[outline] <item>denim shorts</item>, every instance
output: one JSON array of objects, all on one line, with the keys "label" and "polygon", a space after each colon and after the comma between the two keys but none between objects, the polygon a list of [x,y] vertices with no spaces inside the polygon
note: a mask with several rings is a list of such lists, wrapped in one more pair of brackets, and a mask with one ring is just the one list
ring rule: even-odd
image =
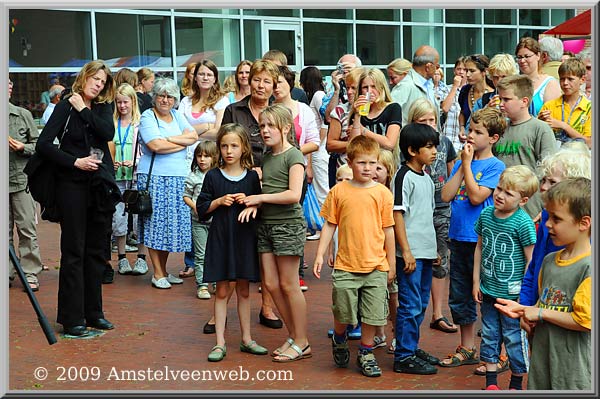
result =
[{"label": "denim shorts", "polygon": [[448,303],[450,308],[454,324],[463,325],[473,324],[477,319],[477,308],[472,296],[474,255],[476,244],[475,242],[466,242],[450,240],[450,278],[449,299]]},{"label": "denim shorts", "polygon": [[501,344],[504,343],[509,362],[510,368],[513,374],[523,374],[528,372],[529,363],[528,352],[528,342],[525,331],[520,329],[519,319],[513,319],[499,312],[494,306],[496,299],[489,296],[485,295],[481,304],[482,326],[482,338],[480,348],[480,359],[485,362],[492,363],[497,363],[501,352]]},{"label": "denim shorts", "polygon": [[436,234],[437,248],[437,252],[441,259],[441,261],[439,265],[434,264],[432,269],[434,278],[439,279],[443,279],[447,277],[449,273],[449,255],[448,234],[451,212],[451,207],[444,207],[434,209],[433,221]]},{"label": "denim shorts", "polygon": [[257,235],[257,245],[258,253],[272,253],[276,256],[303,256],[306,237],[306,225],[303,221],[302,223],[282,224],[269,224],[261,223],[258,228]]}]

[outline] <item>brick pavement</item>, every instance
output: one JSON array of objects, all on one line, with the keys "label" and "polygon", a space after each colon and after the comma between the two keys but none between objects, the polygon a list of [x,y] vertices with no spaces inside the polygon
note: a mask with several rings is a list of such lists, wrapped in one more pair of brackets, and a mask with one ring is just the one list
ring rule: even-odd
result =
[{"label": "brick pavement", "polygon": [[[55,323],[58,274],[60,229],[56,224],[41,222],[38,226],[42,258],[51,269],[40,276],[41,286],[37,298],[57,334],[58,343],[49,347],[27,298],[17,280],[9,291],[10,308],[9,341],[9,386],[11,390],[142,390],[210,391],[215,390],[281,390],[285,391],[330,390],[432,391],[479,390],[484,387],[485,378],[471,374],[475,366],[440,368],[438,374],[431,376],[417,376],[392,372],[393,356],[385,353],[385,349],[377,349],[376,354],[383,371],[381,378],[363,378],[355,365],[357,341],[351,341],[351,363],[348,369],[337,369],[332,361],[330,341],[325,333],[331,325],[331,281],[326,270],[320,282],[307,269],[306,278],[309,289],[306,294],[309,312],[309,337],[314,354],[312,358],[286,364],[272,363],[270,356],[255,356],[240,352],[237,345],[240,335],[234,302],[230,305],[227,338],[229,343],[227,357],[221,363],[209,363],[206,358],[215,336],[202,334],[202,328],[212,311],[212,302],[195,299],[195,286],[192,278],[185,279],[184,284],[164,291],[151,288],[150,273],[144,276],[123,276],[115,274],[115,283],[103,286],[105,316],[116,325],[116,329],[95,338],[86,340],[66,340],[60,334],[61,326]],[[118,380],[114,370],[165,370],[165,366],[172,370],[236,371],[241,367],[250,373],[250,380],[241,381],[230,378],[225,381],[183,381],[182,377],[165,381],[148,380],[128,381]],[[429,328],[430,315],[428,311],[422,330],[421,347],[440,357],[455,350],[459,334],[448,334]],[[285,330],[272,330],[257,324],[260,295],[255,287],[251,288],[253,338],[271,350],[285,340]],[[293,372],[293,380],[259,381],[257,371],[270,371],[265,377],[273,378],[279,369]],[[169,257],[168,268],[175,275],[182,265],[182,253]],[[312,266],[317,242],[307,242],[306,261]],[[37,367],[45,367],[49,372],[48,378],[42,381],[36,380],[33,374]],[[57,367],[71,368],[73,380],[57,380],[61,370]],[[509,372],[499,375],[500,387],[507,388]],[[85,372],[87,367],[91,372],[86,382],[75,371]],[[388,324],[387,335],[392,336],[391,328]]]}]

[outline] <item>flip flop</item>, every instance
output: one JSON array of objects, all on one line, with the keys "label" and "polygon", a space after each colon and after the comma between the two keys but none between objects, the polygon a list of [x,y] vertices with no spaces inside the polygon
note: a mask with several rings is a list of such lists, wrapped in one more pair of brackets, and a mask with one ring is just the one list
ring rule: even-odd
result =
[{"label": "flip flop", "polygon": [[[445,317],[441,317],[430,323],[430,327],[431,329],[435,329],[446,333],[456,333],[459,329]],[[454,329],[446,327],[444,327],[441,323],[443,322],[449,326],[454,326]]]}]

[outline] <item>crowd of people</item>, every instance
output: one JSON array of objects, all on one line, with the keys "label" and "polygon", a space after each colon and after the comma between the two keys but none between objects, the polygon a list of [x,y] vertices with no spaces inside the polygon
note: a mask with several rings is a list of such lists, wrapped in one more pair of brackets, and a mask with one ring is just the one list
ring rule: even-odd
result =
[{"label": "crowd of people", "polygon": [[[35,152],[54,166],[61,238],[57,321],[70,337],[86,337],[91,330],[116,328],[103,314],[102,283],[112,283],[111,240],[116,244],[118,274],[143,275],[151,271],[151,286],[165,290],[194,276],[197,299],[214,299],[213,314],[203,329],[217,338],[207,360],[217,362],[227,355],[227,306],[235,291],[241,332],[240,351],[256,355],[271,355],[274,362],[292,362],[312,357],[307,320],[304,250],[306,239],[320,240],[312,272],[320,279],[324,263],[332,267],[332,356],[337,367],[347,367],[350,357],[348,338],[360,337],[357,360],[363,376],[376,377],[382,374],[373,350],[382,346],[394,356],[394,372],[433,375],[441,367],[479,365],[475,372],[486,376],[486,390],[498,390],[497,373],[511,369],[510,389],[523,389],[523,376],[529,372],[528,389],[591,389],[591,58],[589,50],[563,59],[562,42],[553,38],[521,38],[512,54],[470,54],[455,60],[452,85],[445,84],[438,51],[427,44],[416,48],[412,60],[394,59],[387,67],[387,78],[379,68],[365,68],[354,54],[343,55],[331,76],[332,90],[326,90],[319,68],[307,66],[297,78],[282,52],[270,49],[261,60],[241,62],[222,87],[217,65],[211,59],[188,64],[181,83],[169,78],[157,78],[148,67],[135,72],[123,67],[114,75],[101,59],[85,64],[68,93],[56,83],[49,90],[50,111],[40,135],[28,111],[9,104],[10,234],[16,224],[21,260],[30,288],[37,291],[42,267],[35,229],[35,206],[22,169]],[[251,282],[261,282],[260,323],[271,328],[286,328],[286,339],[272,351],[252,340],[249,292]],[[420,347],[418,332],[432,298],[431,328],[459,335],[456,352],[441,360]],[[120,199],[131,188],[150,193],[152,212],[134,216]],[[323,223],[322,231],[307,230],[305,196],[312,189]],[[185,264],[177,277],[166,270],[170,253],[185,252]],[[450,319],[444,315],[444,295],[448,279]],[[394,336],[388,345],[384,327],[391,321]],[[138,251],[133,266],[127,258],[128,250]],[[479,350],[474,342],[477,333],[482,336]],[[478,333],[474,324],[480,319],[483,327]]]}]

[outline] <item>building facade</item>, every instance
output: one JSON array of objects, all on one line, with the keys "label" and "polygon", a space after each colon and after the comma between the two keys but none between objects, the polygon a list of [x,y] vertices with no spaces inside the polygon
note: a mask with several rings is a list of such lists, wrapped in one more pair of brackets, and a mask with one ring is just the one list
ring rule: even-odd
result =
[{"label": "building facade", "polygon": [[333,71],[338,58],[345,53],[358,54],[364,65],[383,68],[396,57],[412,58],[412,53],[420,44],[428,44],[438,49],[447,82],[452,82],[452,67],[457,57],[475,53],[483,53],[489,56],[502,52],[512,54],[519,38],[525,36],[537,37],[542,32],[574,16],[576,9],[545,9],[164,9],[160,10],[122,9],[10,9],[9,70],[15,83],[13,102],[31,109],[38,118],[40,94],[48,88],[49,80],[57,74],[67,86],[83,64],[92,59],[105,59],[114,70],[125,66],[135,70],[144,66],[152,68],[158,74],[181,78],[187,63],[206,58],[212,59],[222,71],[221,79],[234,70],[242,59],[254,60],[270,49],[280,49],[287,55],[290,66],[297,71],[308,65],[316,65],[326,77]]}]

